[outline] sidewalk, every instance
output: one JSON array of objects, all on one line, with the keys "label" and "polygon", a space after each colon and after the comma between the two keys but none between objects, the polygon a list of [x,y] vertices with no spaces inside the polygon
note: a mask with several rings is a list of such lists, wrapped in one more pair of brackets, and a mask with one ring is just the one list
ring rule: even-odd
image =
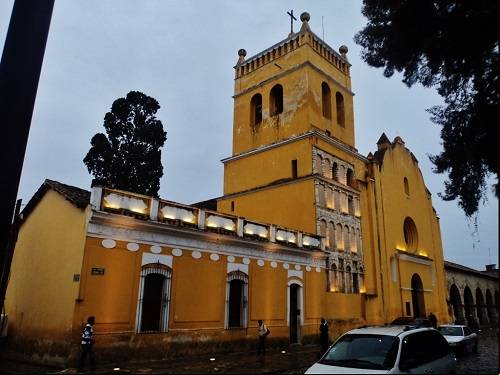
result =
[{"label": "sidewalk", "polygon": [[[212,356],[208,355],[189,357],[158,361],[150,361],[130,363],[99,363],[95,374],[107,374],[111,373],[118,374],[128,373],[147,374],[230,373],[253,374],[285,373],[292,374],[301,374],[318,359],[319,346],[309,346],[295,345],[283,352],[276,350],[269,350],[266,355],[258,355],[254,352],[226,353]],[[13,360],[3,364],[2,372],[14,374],[39,373],[62,374],[77,374],[75,367],[62,370],[18,362]]]}]

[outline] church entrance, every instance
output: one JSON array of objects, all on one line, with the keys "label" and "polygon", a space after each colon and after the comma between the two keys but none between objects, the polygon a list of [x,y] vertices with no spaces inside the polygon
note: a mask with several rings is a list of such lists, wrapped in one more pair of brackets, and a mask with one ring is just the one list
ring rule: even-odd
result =
[{"label": "church entrance", "polygon": [[423,285],[421,279],[417,273],[412,276],[411,285],[412,302],[413,308],[413,317],[426,317],[425,305]]},{"label": "church entrance", "polygon": [[300,286],[297,284],[291,284],[289,287],[289,294],[290,292],[289,301],[289,325],[290,343],[299,343],[300,313],[301,315],[300,306]]},{"label": "church entrance", "polygon": [[165,332],[167,328],[168,316],[168,307],[171,272],[169,267],[161,264],[149,264],[144,266],[141,275],[141,297],[139,301],[139,332]]}]

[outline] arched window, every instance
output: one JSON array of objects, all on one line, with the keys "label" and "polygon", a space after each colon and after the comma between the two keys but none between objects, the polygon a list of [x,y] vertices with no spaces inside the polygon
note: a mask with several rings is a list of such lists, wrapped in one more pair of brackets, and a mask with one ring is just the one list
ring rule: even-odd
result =
[{"label": "arched window", "polygon": [[345,278],[346,282],[345,289],[345,293],[352,293],[352,281],[351,277],[352,277],[351,273],[351,269],[350,266],[347,266],[346,269],[346,276]]},{"label": "arched window", "polygon": [[328,241],[330,249],[334,249],[336,244],[335,241],[335,226],[333,222],[329,222],[328,225]]},{"label": "arched window", "polygon": [[331,179],[331,163],[329,159],[325,159],[323,163],[323,176]]},{"label": "arched window", "polygon": [[322,160],[323,160],[321,155],[317,154],[315,160],[315,173],[322,174]]},{"label": "arched window", "polygon": [[326,204],[327,208],[332,209],[334,208],[333,195],[333,190],[329,188],[326,188],[327,199]]},{"label": "arched window", "polygon": [[408,179],[405,176],[404,178],[404,191],[406,196],[409,197],[410,194],[409,189]]},{"label": "arched window", "polygon": [[348,186],[353,187],[354,187],[354,175],[352,169],[348,168],[346,174],[346,181]]},{"label": "arched window", "polygon": [[330,291],[333,292],[337,292],[338,290],[338,281],[337,266],[334,264],[332,264],[330,274]]},{"label": "arched window", "polygon": [[277,84],[271,89],[270,94],[270,115],[273,116],[277,115],[283,112],[283,87],[279,84]]},{"label": "arched window", "polygon": [[333,180],[338,181],[339,181],[338,172],[338,166],[336,162],[334,162],[332,168],[332,176]]},{"label": "arched window", "polygon": [[337,118],[337,122],[340,126],[344,127],[345,125],[344,103],[344,99],[342,95],[338,91],[336,94],[336,104]]},{"label": "arched window", "polygon": [[352,293],[358,294],[359,292],[359,286],[358,273],[353,270],[352,275]]},{"label": "arched window", "polygon": [[356,254],[357,250],[356,233],[354,228],[351,228],[350,233],[350,244],[351,252],[355,252]]},{"label": "arched window", "polygon": [[344,249],[343,238],[342,230],[342,226],[339,222],[336,227],[336,245],[337,249],[342,250]]},{"label": "arched window", "polygon": [[255,94],[252,98],[250,108],[251,106],[250,113],[250,122],[252,126],[259,125],[262,121],[262,98],[261,94]]},{"label": "arched window", "polygon": [[343,233],[344,241],[344,249],[347,250],[345,251],[350,250],[350,231],[348,226],[346,224],[344,227]]},{"label": "arched window", "polygon": [[348,196],[348,211],[349,215],[354,215],[354,205],[353,198],[352,196]]},{"label": "arched window", "polygon": [[343,259],[339,259],[338,268],[338,291],[342,293],[345,293],[345,288],[344,269],[344,263]]},{"label": "arched window", "polygon": [[325,199],[325,188],[323,185],[319,184],[318,187],[318,202],[320,206],[321,207],[325,207],[326,204]]},{"label": "arched window", "polygon": [[228,273],[227,277],[226,298],[226,329],[231,328],[246,328],[247,324],[248,284],[248,277],[244,272],[237,270]]},{"label": "arched window", "polygon": [[418,244],[418,237],[416,225],[412,219],[408,217],[406,217],[404,223],[404,238],[407,246],[407,250],[409,251],[413,251],[417,250]]},{"label": "arched window", "polygon": [[[327,224],[325,220],[321,220],[320,222],[319,229],[319,235],[325,237],[326,239],[327,235]],[[327,245],[328,247],[328,244]]]},{"label": "arched window", "polygon": [[322,116],[328,119],[331,119],[331,92],[329,87],[327,83],[323,82],[321,86],[322,88]]},{"label": "arched window", "polygon": [[142,266],[141,279],[139,290],[139,296],[137,320],[138,324],[137,328],[138,332],[166,332],[168,328],[168,313],[170,298],[171,273],[171,268],[166,265],[158,263],[153,263]]}]

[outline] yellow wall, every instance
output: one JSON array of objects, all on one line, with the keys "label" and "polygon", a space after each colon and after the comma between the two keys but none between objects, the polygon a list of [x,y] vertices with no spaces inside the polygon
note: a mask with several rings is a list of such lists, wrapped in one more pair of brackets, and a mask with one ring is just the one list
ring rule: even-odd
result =
[{"label": "yellow wall", "polygon": [[[410,288],[412,275],[416,272],[422,280],[424,289],[433,291],[425,293],[425,304],[426,314],[432,311],[437,315],[440,321],[448,321],[448,315],[445,301],[443,256],[439,233],[438,221],[432,207],[431,197],[427,192],[418,164],[412,157],[410,153],[401,143],[396,142],[385,151],[381,172],[375,167],[379,210],[377,219],[381,225],[380,242],[387,252],[383,253],[382,266],[382,272],[390,274],[391,266],[391,258],[395,256],[397,249],[432,260],[432,265],[423,265],[413,262],[398,260],[399,268],[399,277],[397,283],[392,282],[389,277],[384,278],[384,283],[389,315],[393,317],[404,314],[403,300],[411,302],[411,295],[407,293],[402,293],[400,288]],[[408,250],[404,237],[403,224],[406,217],[410,217],[415,223],[418,234],[418,248],[414,251]],[[406,176],[409,186],[409,196],[405,193],[403,181]]]},{"label": "yellow wall", "polygon": [[63,344],[71,338],[75,300],[78,296],[79,283],[73,281],[73,275],[81,273],[88,212],[75,206],[58,193],[49,189],[21,227],[13,259],[9,284],[6,297],[6,310],[9,316],[9,334],[23,336],[28,339],[49,341],[55,343]]},{"label": "yellow wall", "polygon": [[[250,220],[254,220],[262,222],[271,223],[281,226],[310,233],[316,233],[314,198],[314,182],[311,178],[299,181],[280,185],[227,197],[222,197],[218,202],[218,211],[229,214],[242,216]],[[231,211],[231,202],[234,202],[234,211]]]},{"label": "yellow wall", "polygon": [[[102,246],[102,239],[87,237],[85,262],[82,280],[81,302],[77,311],[76,321],[84,321],[88,315],[94,315],[96,319],[95,330],[97,334],[136,331],[136,313],[142,254],[149,251],[149,245],[141,244],[138,251],[132,252],[126,249],[126,242],[118,241],[114,249],[107,249]],[[219,261],[211,261],[209,252],[203,252],[200,259],[193,259],[190,251],[181,248],[184,254],[179,257],[173,256],[171,293],[169,312],[169,333],[196,331],[200,328],[207,332],[224,332],[226,300],[227,256],[221,255]],[[248,308],[248,325],[250,331],[243,330],[232,332],[227,338],[254,337],[258,319],[263,319],[268,326],[273,327],[273,337],[288,337],[289,331],[287,324],[288,288],[289,279],[281,261],[275,269],[270,266],[270,257],[262,267],[257,265],[256,260],[252,259],[249,265]],[[313,267],[309,272],[302,266],[304,281],[294,278],[304,285],[303,292],[306,325],[312,325],[311,329],[304,328],[303,334],[316,333],[319,320],[324,315],[322,298],[326,287],[324,272],[317,273]],[[92,267],[105,267],[105,274],[101,276],[90,275]],[[162,255],[172,255],[172,249],[168,247],[162,247]],[[242,263],[242,257],[235,257],[235,263]],[[294,264],[290,262],[290,269],[295,269]],[[332,311],[331,316],[338,315],[336,311]]]},{"label": "yellow wall", "polygon": [[297,160],[297,167],[298,177],[309,175],[312,173],[312,156],[310,142],[309,138],[264,151],[260,153],[226,162],[224,166],[224,194],[227,195],[267,185],[277,181],[292,178],[292,160]]}]

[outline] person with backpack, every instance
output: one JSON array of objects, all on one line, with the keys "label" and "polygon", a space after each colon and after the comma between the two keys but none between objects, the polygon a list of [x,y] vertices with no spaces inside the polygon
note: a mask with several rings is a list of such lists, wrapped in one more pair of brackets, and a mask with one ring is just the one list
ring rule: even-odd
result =
[{"label": "person with backpack", "polygon": [[258,328],[259,341],[257,354],[261,354],[261,350],[264,355],[266,351],[265,342],[267,337],[270,333],[270,331],[267,327],[263,322],[262,320],[258,320],[259,327]]},{"label": "person with backpack", "polygon": [[86,358],[89,357],[90,366],[90,370],[93,372],[96,368],[95,361],[95,355],[93,347],[94,346],[93,331],[93,326],[95,323],[95,316],[90,316],[87,320],[87,324],[83,327],[81,337],[81,354],[78,368],[78,372],[83,372],[85,366]]},{"label": "person with backpack", "polygon": [[328,324],[324,318],[321,318],[320,331],[321,356],[322,355],[327,351],[328,347],[329,338],[328,335],[328,328],[329,330]]}]

